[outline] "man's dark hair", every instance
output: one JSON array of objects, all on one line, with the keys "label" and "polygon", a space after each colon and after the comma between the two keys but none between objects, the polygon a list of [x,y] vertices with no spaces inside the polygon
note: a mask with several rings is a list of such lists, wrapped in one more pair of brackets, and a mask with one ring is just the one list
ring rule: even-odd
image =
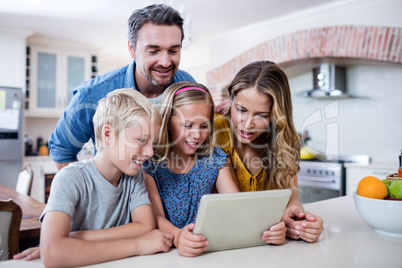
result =
[{"label": "man's dark hair", "polygon": [[182,42],[184,38],[183,23],[184,21],[179,12],[169,6],[162,4],[154,4],[134,11],[130,17],[128,21],[128,38],[132,45],[135,49],[138,33],[138,32],[143,25],[147,23],[151,23],[157,25],[166,25],[171,26],[176,25],[180,28],[182,36],[181,40]]}]

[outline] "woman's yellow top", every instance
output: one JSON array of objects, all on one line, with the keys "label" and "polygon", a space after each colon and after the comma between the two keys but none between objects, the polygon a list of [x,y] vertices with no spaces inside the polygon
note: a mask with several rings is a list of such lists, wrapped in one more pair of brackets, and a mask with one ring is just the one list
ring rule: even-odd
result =
[{"label": "woman's yellow top", "polygon": [[266,172],[262,167],[256,175],[251,175],[243,163],[235,149],[230,128],[226,119],[220,115],[216,115],[215,118],[215,125],[216,145],[227,153],[230,158],[232,162],[238,183],[241,192],[250,191],[258,191],[262,189],[262,185]]}]

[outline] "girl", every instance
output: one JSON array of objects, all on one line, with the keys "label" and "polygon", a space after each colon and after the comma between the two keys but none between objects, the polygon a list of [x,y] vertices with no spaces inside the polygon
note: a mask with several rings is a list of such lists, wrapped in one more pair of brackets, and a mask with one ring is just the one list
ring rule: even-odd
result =
[{"label": "girl", "polygon": [[[161,111],[163,118],[158,144],[154,154],[159,158],[148,162],[146,166],[146,183],[150,198],[156,218],[158,228],[168,232],[174,236],[174,244],[178,249],[179,255],[191,257],[201,254],[206,248],[207,242],[203,236],[192,233],[200,199],[205,194],[212,193],[214,184],[219,193],[239,192],[238,188],[234,180],[234,173],[226,154],[220,148],[214,148],[214,142],[212,133],[214,125],[214,105],[211,95],[205,86],[190,82],[179,82],[169,87],[164,94],[160,104]],[[278,231],[274,233],[265,241],[269,243],[278,243],[277,241],[284,240],[286,229],[282,221],[282,228],[277,227]]]},{"label": "girl", "polygon": [[[301,238],[309,242],[313,242],[317,240],[323,229],[323,222],[321,218],[304,212],[301,204],[298,200],[297,187],[297,175],[300,149],[299,138],[294,126],[292,118],[292,107],[290,90],[286,74],[274,63],[269,61],[261,61],[249,64],[241,69],[228,87],[230,102],[222,116],[218,116],[215,121],[216,127],[217,144],[228,154],[232,161],[240,191],[255,191],[273,189],[291,188],[293,192],[284,215],[284,220],[288,228],[287,235],[292,238],[297,239]],[[300,221],[295,221],[296,217]]]}]

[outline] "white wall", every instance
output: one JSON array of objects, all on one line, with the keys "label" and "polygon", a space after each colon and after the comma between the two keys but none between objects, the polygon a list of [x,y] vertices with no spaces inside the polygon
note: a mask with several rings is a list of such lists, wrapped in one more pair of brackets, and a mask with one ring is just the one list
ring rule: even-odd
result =
[{"label": "white wall", "polygon": [[279,36],[305,29],[318,28],[329,26],[344,25],[368,25],[402,27],[402,19],[401,15],[402,5],[402,1],[398,0],[352,0],[350,1],[341,1],[327,4],[295,13],[265,21],[260,23],[246,26],[219,36],[212,40],[210,44],[210,49],[211,69],[218,67],[247,50],[267,41]]},{"label": "white wall", "polygon": [[[347,73],[348,81],[347,85],[349,94],[359,97],[352,99],[330,100],[317,100],[309,98],[297,97],[297,93],[312,87],[312,73],[308,72],[289,79],[292,95],[294,124],[300,133],[303,128],[308,131],[312,139],[311,147],[321,153],[342,155],[359,154],[369,155],[374,163],[391,163],[397,169],[398,157],[402,149],[402,112],[401,108],[402,94],[402,66],[389,64],[376,65],[372,64],[360,64],[347,67]],[[321,120],[311,124],[317,114],[321,116]]]}]

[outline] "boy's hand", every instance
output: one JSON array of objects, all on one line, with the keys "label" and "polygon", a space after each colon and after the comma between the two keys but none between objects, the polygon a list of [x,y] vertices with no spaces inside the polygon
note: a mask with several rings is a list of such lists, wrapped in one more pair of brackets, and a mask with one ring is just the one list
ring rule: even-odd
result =
[{"label": "boy's hand", "polygon": [[195,223],[191,223],[183,228],[180,233],[178,240],[178,244],[177,246],[178,252],[181,256],[188,257],[194,257],[199,255],[206,250],[208,243],[204,236],[196,234],[193,234],[194,224]]},{"label": "boy's hand", "polygon": [[154,230],[150,232],[137,238],[136,241],[139,241],[138,246],[138,255],[148,255],[159,252],[168,252],[170,248],[172,245],[172,241],[173,237],[171,234],[158,230]]},{"label": "boy's hand", "polygon": [[284,243],[286,235],[286,231],[287,229],[283,220],[281,222],[277,224],[270,227],[268,231],[263,232],[262,239],[267,243],[279,245]]},{"label": "boy's hand", "polygon": [[40,258],[40,248],[38,247],[32,247],[34,248],[29,248],[20,253],[17,254],[13,256],[13,259],[17,260],[19,259],[23,259],[27,261],[33,260],[39,258]]}]

